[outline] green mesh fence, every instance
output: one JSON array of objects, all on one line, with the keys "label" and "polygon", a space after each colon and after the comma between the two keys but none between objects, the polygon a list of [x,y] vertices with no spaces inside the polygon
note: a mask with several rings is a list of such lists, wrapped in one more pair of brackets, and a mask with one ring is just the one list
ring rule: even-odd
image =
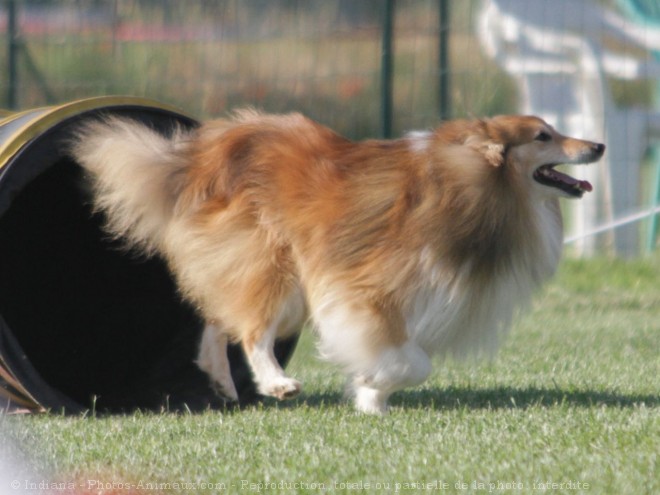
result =
[{"label": "green mesh fence", "polygon": [[[27,0],[2,4],[0,15],[0,67],[15,67],[0,79],[0,102],[8,108],[30,108],[91,96],[126,94],[149,97],[178,105],[201,118],[221,115],[234,107],[249,105],[276,112],[299,110],[355,138],[381,135],[382,96],[381,55],[386,0],[235,0],[213,1],[132,0],[102,1],[83,0],[59,2]],[[516,100],[512,83],[482,53],[472,31],[480,3],[471,0],[452,2],[443,20],[439,0],[400,0],[393,2],[392,115],[393,134],[434,124],[441,113],[441,73],[449,71],[449,114],[457,115],[494,113],[513,109]],[[440,41],[445,41],[446,60],[442,61]],[[10,23],[10,5],[14,5],[14,24]]]}]

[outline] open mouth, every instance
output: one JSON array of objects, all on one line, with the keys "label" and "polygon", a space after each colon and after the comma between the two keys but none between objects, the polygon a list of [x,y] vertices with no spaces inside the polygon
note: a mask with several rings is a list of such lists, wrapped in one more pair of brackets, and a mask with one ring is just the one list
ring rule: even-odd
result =
[{"label": "open mouth", "polygon": [[543,185],[556,188],[575,198],[581,198],[585,192],[591,192],[593,189],[592,185],[586,180],[579,180],[554,169],[559,164],[546,164],[536,169],[533,176],[536,181]]}]

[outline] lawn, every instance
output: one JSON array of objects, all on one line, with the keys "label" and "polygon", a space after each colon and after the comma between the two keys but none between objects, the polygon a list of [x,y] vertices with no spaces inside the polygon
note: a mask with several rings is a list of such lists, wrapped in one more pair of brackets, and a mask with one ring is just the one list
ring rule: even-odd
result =
[{"label": "lawn", "polygon": [[108,417],[66,417],[47,415],[0,417],[5,440],[0,447],[14,464],[0,480],[0,494],[17,493],[9,484],[15,480],[26,493],[37,493],[38,483],[55,484],[58,493],[124,493],[549,493],[660,494],[660,344],[660,257],[638,261],[564,261],[556,279],[536,298],[533,310],[517,322],[505,346],[493,361],[476,363],[438,362],[432,378],[422,386],[394,395],[388,417],[361,416],[342,400],[343,381],[338,371],[315,358],[310,334],[304,336],[288,369],[305,383],[305,393],[295,401],[280,404],[270,400],[244,410],[198,414],[138,414]]}]

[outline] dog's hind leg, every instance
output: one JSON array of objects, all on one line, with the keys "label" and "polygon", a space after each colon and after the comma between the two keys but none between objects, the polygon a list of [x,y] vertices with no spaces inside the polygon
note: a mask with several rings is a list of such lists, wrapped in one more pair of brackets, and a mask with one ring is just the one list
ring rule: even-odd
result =
[{"label": "dog's hind leg", "polygon": [[[300,330],[307,316],[307,306],[297,278],[297,271],[292,259],[291,249],[278,234],[259,225],[260,217],[253,210],[251,205],[242,203],[242,199],[237,196],[228,208],[217,212],[210,207],[208,217],[200,216],[195,223],[204,226],[204,235],[199,243],[188,243],[182,247],[192,250],[181,262],[184,282],[208,321],[216,322],[231,341],[240,342],[260,393],[282,399],[296,395],[301,389],[300,383],[286,376],[275,357],[274,348],[276,339],[289,337]],[[190,259],[195,262],[191,268]],[[222,375],[221,369],[216,375]]]},{"label": "dog's hind leg", "polygon": [[286,375],[276,358],[274,354],[275,337],[289,335],[300,330],[306,316],[306,307],[301,295],[295,290],[282,305],[277,315],[264,330],[260,329],[243,338],[242,342],[244,351],[250,364],[259,393],[282,400],[293,398],[299,394],[302,387],[300,382]]},{"label": "dog's hind leg", "polygon": [[200,345],[197,363],[199,367],[209,375],[217,389],[218,393],[233,401],[238,401],[238,394],[231,373],[230,365],[227,354],[228,336],[217,326],[213,324],[207,324],[204,329]]}]

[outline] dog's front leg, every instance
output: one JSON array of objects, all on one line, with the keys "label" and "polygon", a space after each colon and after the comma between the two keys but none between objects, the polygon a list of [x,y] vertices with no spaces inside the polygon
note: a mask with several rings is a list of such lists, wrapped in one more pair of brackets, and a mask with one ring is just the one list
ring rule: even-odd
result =
[{"label": "dog's front leg", "polygon": [[431,371],[431,362],[427,354],[415,342],[409,341],[401,345],[387,347],[380,350],[369,363],[365,363],[360,371],[353,376],[352,382],[349,386],[349,391],[354,395],[355,405],[359,411],[371,414],[384,414],[387,410],[387,400],[392,393],[407,387],[422,383],[427,378]]},{"label": "dog's front leg", "polygon": [[359,291],[351,292],[344,290],[325,290],[313,306],[313,313],[320,337],[320,352],[323,357],[342,366],[350,376],[349,393],[354,397],[356,409],[367,414],[384,414],[387,410],[387,399],[394,392],[423,382],[431,371],[431,362],[426,352],[406,335],[404,319],[395,306],[363,298]]}]

